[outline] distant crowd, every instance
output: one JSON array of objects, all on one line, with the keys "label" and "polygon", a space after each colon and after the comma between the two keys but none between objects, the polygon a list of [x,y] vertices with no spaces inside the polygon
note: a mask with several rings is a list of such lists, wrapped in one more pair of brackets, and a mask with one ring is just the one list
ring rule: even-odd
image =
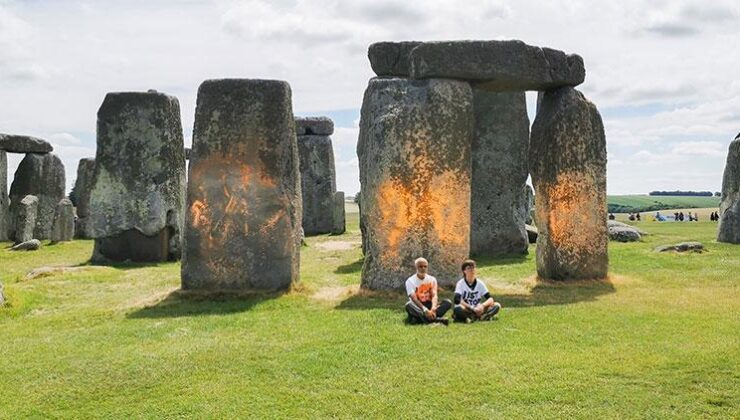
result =
[{"label": "distant crowd", "polygon": [[[680,222],[687,221],[699,221],[698,213],[687,212],[686,216],[682,211],[674,213],[672,217],[669,215],[662,215],[658,210],[653,217],[653,221],[667,221],[671,220]],[[641,222],[641,215],[638,211],[637,213],[629,213],[627,220]],[[712,222],[720,221],[718,212],[712,212],[709,217]],[[615,220],[615,216],[613,213],[609,213],[608,218],[611,220]]]}]

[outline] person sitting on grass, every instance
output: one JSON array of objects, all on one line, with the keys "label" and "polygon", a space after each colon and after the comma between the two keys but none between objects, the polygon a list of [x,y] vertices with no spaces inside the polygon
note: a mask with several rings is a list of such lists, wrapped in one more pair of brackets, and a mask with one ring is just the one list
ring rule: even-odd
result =
[{"label": "person sitting on grass", "polygon": [[464,322],[468,323],[478,320],[490,320],[501,310],[501,304],[494,301],[487,288],[483,282],[476,278],[476,261],[468,259],[462,263],[462,270],[464,277],[459,280],[456,285],[454,299],[455,304],[454,311],[454,319],[459,322]]},{"label": "person sitting on grass", "polygon": [[428,266],[428,261],[422,257],[415,259],[416,273],[407,279],[405,285],[406,290],[409,300],[405,306],[409,323],[439,323],[447,325],[449,321],[444,317],[445,313],[451,309],[452,303],[448,298],[438,302],[438,286],[436,278],[427,274]]}]

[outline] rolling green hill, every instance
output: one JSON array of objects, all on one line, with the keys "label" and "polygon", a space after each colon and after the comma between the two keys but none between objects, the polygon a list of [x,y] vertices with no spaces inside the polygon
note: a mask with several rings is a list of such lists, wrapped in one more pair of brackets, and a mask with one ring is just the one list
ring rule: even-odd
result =
[{"label": "rolling green hill", "polygon": [[719,197],[685,196],[660,196],[638,195],[616,195],[607,197],[608,211],[612,213],[644,212],[671,209],[700,208],[704,208],[719,207],[720,200]]}]

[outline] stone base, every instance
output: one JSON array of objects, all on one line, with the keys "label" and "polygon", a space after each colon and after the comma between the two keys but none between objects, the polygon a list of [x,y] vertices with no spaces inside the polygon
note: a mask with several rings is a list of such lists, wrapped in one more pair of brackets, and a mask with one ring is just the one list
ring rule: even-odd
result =
[{"label": "stone base", "polygon": [[93,255],[91,260],[95,263],[103,263],[112,261],[117,262],[129,261],[136,262],[155,262],[166,261],[175,259],[169,252],[169,244],[172,233],[170,228],[164,228],[157,234],[153,236],[147,236],[135,229],[125,231],[113,237],[99,238],[95,239]]}]

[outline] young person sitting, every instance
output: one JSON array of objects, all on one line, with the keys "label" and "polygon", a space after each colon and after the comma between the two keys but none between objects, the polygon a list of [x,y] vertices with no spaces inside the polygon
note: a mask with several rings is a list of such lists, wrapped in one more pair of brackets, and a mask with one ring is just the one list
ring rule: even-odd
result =
[{"label": "young person sitting", "polygon": [[459,322],[472,322],[476,320],[490,320],[501,310],[501,304],[494,301],[484,283],[476,277],[476,263],[472,260],[465,260],[462,265],[462,269],[464,277],[459,280],[456,285],[454,299],[454,319]]}]

